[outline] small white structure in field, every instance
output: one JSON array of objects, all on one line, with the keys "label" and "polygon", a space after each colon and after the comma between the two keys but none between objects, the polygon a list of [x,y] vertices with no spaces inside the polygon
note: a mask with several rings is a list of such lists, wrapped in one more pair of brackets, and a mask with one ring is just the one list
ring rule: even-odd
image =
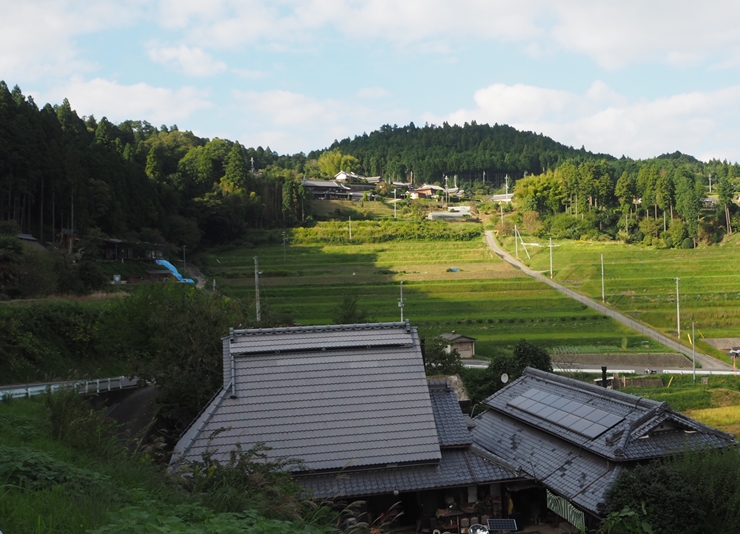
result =
[{"label": "small white structure in field", "polygon": [[444,339],[448,344],[445,350],[449,353],[452,349],[456,349],[462,358],[473,358],[475,355],[475,345],[476,339],[471,337],[459,334],[454,331],[447,333],[440,334],[440,338]]}]

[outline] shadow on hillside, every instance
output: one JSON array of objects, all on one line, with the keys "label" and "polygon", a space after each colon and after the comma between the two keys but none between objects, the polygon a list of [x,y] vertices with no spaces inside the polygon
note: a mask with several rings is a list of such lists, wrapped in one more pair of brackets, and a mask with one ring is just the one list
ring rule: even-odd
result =
[{"label": "shadow on hillside", "polygon": [[[492,355],[524,338],[544,346],[602,346],[618,352],[626,339],[629,346],[642,346],[643,337],[541,284],[528,278],[506,279],[466,279],[464,271],[446,274],[445,279],[403,281],[404,318],[419,327],[421,336],[431,337],[452,331],[478,338],[481,354]],[[396,268],[378,265],[378,253],[393,247],[403,247],[403,243],[389,243],[371,253],[366,246],[306,246],[267,246],[225,253],[218,257],[219,263],[210,260],[207,276],[215,277],[224,294],[253,304],[255,292],[253,256],[258,256],[260,269],[260,301],[262,305],[301,325],[332,323],[339,305],[347,295],[356,296],[359,308],[366,313],[368,322],[400,321],[401,280],[409,274]],[[400,260],[398,264],[408,264],[414,261]]]}]

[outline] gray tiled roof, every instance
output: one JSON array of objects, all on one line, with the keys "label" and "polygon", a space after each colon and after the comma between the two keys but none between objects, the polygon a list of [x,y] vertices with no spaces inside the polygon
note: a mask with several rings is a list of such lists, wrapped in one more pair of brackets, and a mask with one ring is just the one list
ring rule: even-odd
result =
[{"label": "gray tiled roof", "polygon": [[447,379],[429,379],[429,391],[432,403],[432,407],[436,423],[440,446],[444,448],[466,446],[473,442],[463,413],[460,407],[456,393]]},{"label": "gray tiled roof", "polygon": [[209,449],[216,459],[225,460],[238,442],[245,449],[262,442],[272,448],[269,455],[302,460],[308,470],[335,470],[351,465],[358,467],[381,466],[392,464],[438,462],[441,455],[417,331],[406,323],[377,324],[234,331],[224,342],[224,378],[230,382],[232,355],[236,397],[232,398],[230,384],[226,384],[223,393],[190,427],[176,447],[174,459],[198,459]]},{"label": "gray tiled roof", "polygon": [[450,342],[463,341],[476,341],[476,338],[459,334],[455,332],[451,332],[447,333],[442,333],[439,337],[445,340]]},{"label": "gray tiled roof", "polygon": [[[607,389],[553,374],[528,368],[522,376],[484,401],[490,408],[549,433],[598,455],[616,461],[634,460],[654,458],[689,448],[713,448],[737,445],[733,436],[702,424],[672,410],[667,404]],[[593,439],[508,404],[533,388],[537,390],[604,411],[619,417],[621,421],[602,434]],[[671,435],[665,431],[652,432],[667,419],[688,431],[677,430]]]},{"label": "gray tiled roof", "polygon": [[[472,432],[474,444],[489,451],[495,459],[520,474],[529,476],[596,516],[605,513],[606,494],[621,470],[635,465],[638,461],[698,448],[718,448],[738,445],[732,436],[702,424],[674,411],[666,404],[606,389],[582,382],[528,368],[520,378],[487,399],[484,403],[491,409],[475,418],[476,425]],[[619,422],[602,434],[593,439],[517,407],[509,402],[534,390],[561,399],[601,410],[614,415]]]},{"label": "gray tiled roof", "polygon": [[475,418],[476,426],[473,431],[474,443],[487,450],[496,458],[523,476],[530,477],[578,505],[598,515],[602,511],[599,503],[605,502],[605,492],[609,488],[602,483],[604,478],[610,476],[615,468],[615,464],[576,446],[565,442],[554,436],[502,414],[490,410]]},{"label": "gray tiled roof", "polygon": [[511,471],[500,465],[485,458],[485,454],[477,454],[474,449],[454,449],[443,451],[441,461],[435,465],[423,465],[381,469],[346,471],[331,474],[300,476],[295,481],[314,498],[350,498],[392,493],[394,491],[405,492],[500,482],[517,478]]}]

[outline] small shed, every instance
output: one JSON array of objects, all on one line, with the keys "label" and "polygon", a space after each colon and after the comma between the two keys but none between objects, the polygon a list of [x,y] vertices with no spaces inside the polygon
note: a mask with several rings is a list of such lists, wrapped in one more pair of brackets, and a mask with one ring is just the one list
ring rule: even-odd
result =
[{"label": "small shed", "polygon": [[449,343],[446,348],[447,353],[453,349],[457,350],[462,358],[473,358],[475,355],[475,345],[476,339],[471,337],[459,334],[454,331],[447,333],[443,333],[440,337]]}]

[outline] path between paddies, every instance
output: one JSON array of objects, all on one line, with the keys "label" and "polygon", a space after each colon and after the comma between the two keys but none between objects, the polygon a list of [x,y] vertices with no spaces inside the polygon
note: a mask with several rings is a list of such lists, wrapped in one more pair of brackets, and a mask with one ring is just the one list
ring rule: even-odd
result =
[{"label": "path between paddies", "polygon": [[[531,269],[502,249],[497,242],[492,231],[486,231],[485,235],[489,247],[502,259],[531,277],[548,285],[569,297],[603,314],[608,316],[633,329],[659,342],[664,345],[685,355],[690,359],[692,355],[692,349],[684,346],[673,339],[581,294],[567,288],[557,283],[538,272]],[[713,370],[724,371],[733,370],[730,365],[702,353],[696,350],[696,362],[701,365],[702,369],[708,371]]]}]

